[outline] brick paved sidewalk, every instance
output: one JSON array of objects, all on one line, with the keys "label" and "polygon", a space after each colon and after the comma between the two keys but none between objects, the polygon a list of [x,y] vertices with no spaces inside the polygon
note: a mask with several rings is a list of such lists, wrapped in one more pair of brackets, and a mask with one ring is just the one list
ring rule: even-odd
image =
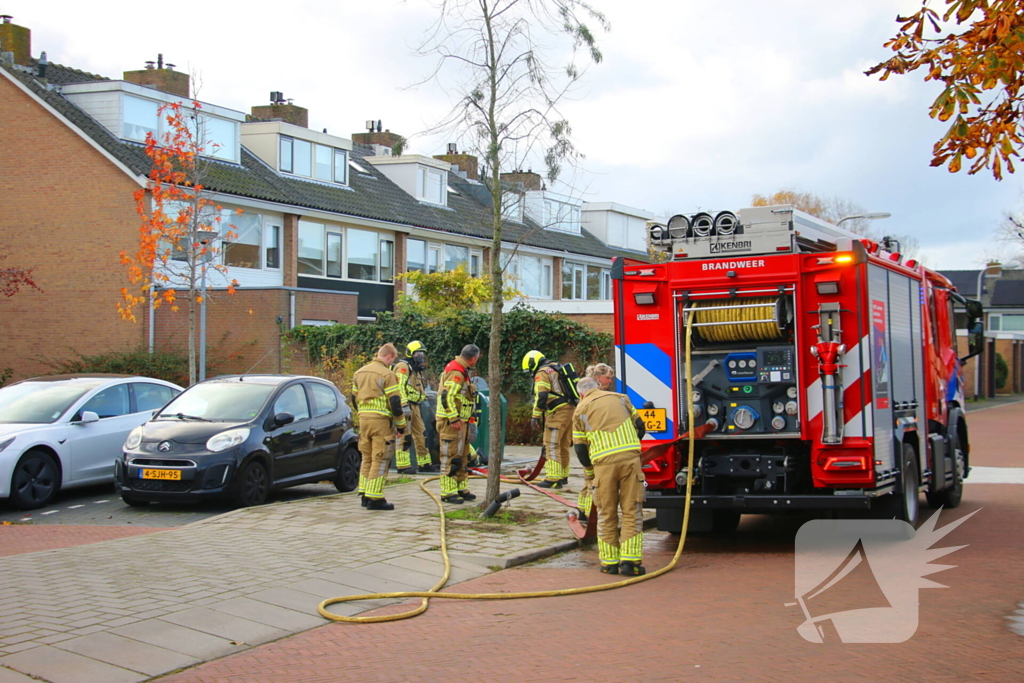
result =
[{"label": "brick paved sidewalk", "polygon": [[[56,683],[138,681],[268,642],[326,623],[316,612],[317,603],[328,597],[378,591],[424,590],[435,584],[442,574],[436,505],[413,482],[387,488],[387,497],[397,505],[394,512],[371,512],[361,508],[354,494],[309,499],[236,511],[178,529],[89,545],[0,558],[0,683],[6,683],[17,671]],[[525,492],[512,505],[542,513],[538,522],[512,526],[456,522],[449,525],[453,585],[532,558],[536,553],[574,546],[564,520],[564,507],[544,496]],[[338,613],[353,614],[389,603],[334,606]],[[475,479],[470,486],[481,495],[485,482]]]},{"label": "brick paved sidewalk", "polygon": [[54,525],[13,524],[0,526],[0,557],[4,557],[47,550],[60,549],[163,531],[161,527],[131,527],[127,526],[115,527],[108,526]]},{"label": "brick paved sidewalk", "polygon": [[[745,518],[737,538],[722,540],[692,538],[677,570],[641,585],[591,595],[496,602],[433,600],[427,614],[400,622],[361,625],[333,624],[160,679],[161,683],[294,682],[328,681],[347,682],[465,680],[568,681],[672,681],[689,680],[800,683],[883,681],[920,682],[991,681],[1014,683],[1024,679],[1024,640],[1007,628],[1024,595],[1024,499],[1019,486],[991,485],[972,487],[962,508],[942,514],[940,526],[980,507],[982,511],[939,543],[939,547],[970,544],[938,563],[957,566],[930,578],[950,588],[920,590],[920,624],[916,635],[905,643],[886,645],[810,644],[795,632],[803,617],[798,608],[783,606],[794,601],[792,538],[800,523],[762,517]],[[501,572],[455,586],[457,592],[498,592],[555,589],[608,582],[597,570],[593,551],[580,551],[539,565]],[[666,565],[678,538],[650,532],[645,553],[650,569]]]}]

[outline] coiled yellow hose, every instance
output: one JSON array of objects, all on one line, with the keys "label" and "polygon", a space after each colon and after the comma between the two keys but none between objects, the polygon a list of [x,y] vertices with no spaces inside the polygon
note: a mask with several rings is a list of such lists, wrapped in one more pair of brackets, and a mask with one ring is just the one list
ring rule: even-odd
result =
[{"label": "coiled yellow hose", "polygon": [[[754,297],[737,299],[723,299],[695,302],[693,306],[696,310],[700,337],[709,342],[764,341],[780,339],[782,335],[782,322],[780,318],[782,305],[778,297]],[[750,308],[727,308],[739,305],[750,305]],[[757,320],[767,320],[772,322],[748,322]]]},{"label": "coiled yellow hose", "polygon": [[[688,443],[688,466],[684,513],[680,540],[676,551],[670,563],[662,568],[642,576],[637,576],[611,583],[592,586],[554,590],[511,593],[439,593],[449,578],[451,569],[447,546],[445,512],[440,498],[425,487],[427,483],[440,479],[440,477],[430,477],[420,482],[419,487],[436,502],[440,516],[440,545],[445,567],[443,576],[429,591],[411,591],[363,594],[330,598],[323,601],[318,605],[318,613],[328,620],[351,623],[373,623],[397,621],[416,616],[426,611],[430,598],[465,600],[507,600],[584,594],[611,590],[653,579],[674,569],[684,549],[689,520],[695,444],[692,428]],[[326,608],[333,604],[362,600],[397,599],[403,598],[422,598],[420,605],[412,610],[396,614],[364,617],[348,617],[329,612]],[[691,335],[694,312],[690,311],[686,320],[685,352],[686,368],[691,366]],[[692,377],[690,372],[686,372],[688,424],[694,425]]]}]

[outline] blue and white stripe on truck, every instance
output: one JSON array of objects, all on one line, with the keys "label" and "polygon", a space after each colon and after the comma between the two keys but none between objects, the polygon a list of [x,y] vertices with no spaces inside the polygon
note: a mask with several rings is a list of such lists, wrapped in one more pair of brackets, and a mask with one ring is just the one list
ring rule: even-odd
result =
[{"label": "blue and white stripe on truck", "polygon": [[625,357],[623,357],[622,346],[616,344],[616,385],[619,392],[623,391],[622,377],[625,373],[627,387],[625,392],[637,410],[641,410],[645,402],[650,401],[654,407],[667,409],[666,431],[649,432],[644,436],[644,440],[661,440],[675,438],[675,408],[673,400],[672,383],[673,374],[671,357],[654,343],[625,344]]}]

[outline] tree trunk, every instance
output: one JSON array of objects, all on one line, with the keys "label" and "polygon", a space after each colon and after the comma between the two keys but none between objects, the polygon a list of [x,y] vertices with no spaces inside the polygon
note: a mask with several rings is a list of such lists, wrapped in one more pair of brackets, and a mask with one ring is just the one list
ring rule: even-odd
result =
[{"label": "tree trunk", "polygon": [[500,493],[500,479],[504,442],[502,438],[501,392],[502,388],[501,356],[502,325],[504,300],[501,258],[501,203],[500,170],[495,162],[492,174],[492,197],[494,208],[492,223],[493,235],[491,255],[491,266],[492,286],[491,309],[492,318],[488,356],[488,377],[490,404],[489,427],[489,456],[487,485],[484,504],[488,505],[496,499]]}]

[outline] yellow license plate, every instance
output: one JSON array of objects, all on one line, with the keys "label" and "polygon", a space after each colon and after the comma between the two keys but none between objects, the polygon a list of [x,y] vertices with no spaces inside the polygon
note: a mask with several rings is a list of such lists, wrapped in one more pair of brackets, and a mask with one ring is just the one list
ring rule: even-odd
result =
[{"label": "yellow license plate", "polygon": [[141,479],[168,480],[181,480],[181,470],[143,469]]},{"label": "yellow license plate", "polygon": [[643,409],[639,411],[645,425],[645,429],[649,432],[659,432],[666,431],[667,427],[667,409]]}]

